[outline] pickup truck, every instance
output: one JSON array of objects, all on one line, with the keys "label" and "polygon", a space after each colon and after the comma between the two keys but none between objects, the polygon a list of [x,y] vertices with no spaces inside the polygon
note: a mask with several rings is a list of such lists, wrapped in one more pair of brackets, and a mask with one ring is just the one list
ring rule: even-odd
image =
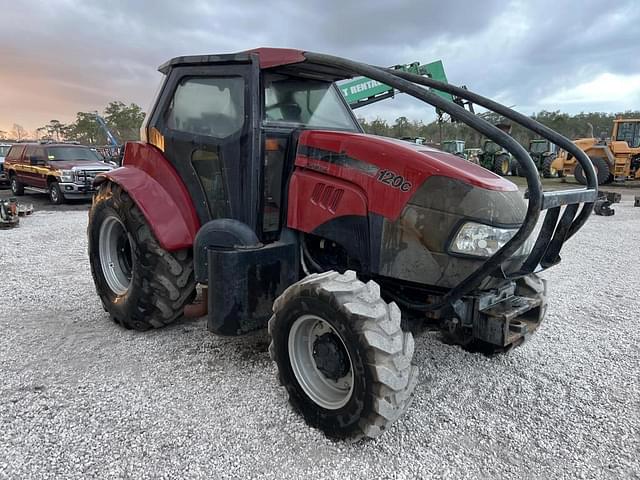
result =
[{"label": "pickup truck", "polygon": [[5,170],[9,180],[13,194],[17,196],[23,195],[28,190],[48,194],[50,201],[55,204],[62,204],[67,199],[74,199],[91,198],[94,192],[93,181],[97,174],[113,169],[112,165],[106,164],[95,150],[87,146],[65,143],[21,143],[11,146],[5,160]]}]

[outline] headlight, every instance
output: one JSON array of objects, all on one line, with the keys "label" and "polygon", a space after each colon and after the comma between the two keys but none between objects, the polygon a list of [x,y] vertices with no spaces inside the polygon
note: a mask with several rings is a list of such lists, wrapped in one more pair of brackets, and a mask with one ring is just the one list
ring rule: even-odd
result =
[{"label": "headlight", "polygon": [[60,172],[60,176],[61,182],[69,183],[74,181],[74,171],[72,170],[61,170]]},{"label": "headlight", "polygon": [[[488,225],[472,222],[466,222],[461,226],[450,245],[449,250],[454,253],[482,257],[489,257],[493,255],[509,241],[517,232],[519,228],[500,228]],[[527,255],[531,251],[534,241],[534,236],[530,235],[523,245],[517,250],[513,256],[520,256]]]}]

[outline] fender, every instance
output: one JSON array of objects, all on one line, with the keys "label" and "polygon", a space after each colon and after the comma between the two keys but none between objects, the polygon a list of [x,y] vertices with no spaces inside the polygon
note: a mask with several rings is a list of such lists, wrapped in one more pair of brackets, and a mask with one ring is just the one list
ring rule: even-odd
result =
[{"label": "fender", "polygon": [[107,180],[117,183],[129,194],[140,209],[161,246],[169,252],[192,247],[200,223],[187,189],[180,177],[159,149],[149,144],[138,142],[126,142],[122,167],[98,175],[93,185],[97,186]]}]

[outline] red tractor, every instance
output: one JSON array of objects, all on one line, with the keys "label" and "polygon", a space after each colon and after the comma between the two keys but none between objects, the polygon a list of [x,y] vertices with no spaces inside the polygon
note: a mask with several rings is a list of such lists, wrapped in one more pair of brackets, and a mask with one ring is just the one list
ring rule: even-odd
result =
[{"label": "red tractor", "polygon": [[[208,330],[220,335],[241,335],[267,326],[271,337],[270,353],[293,406],[313,425],[335,438],[376,437],[408,408],[419,375],[412,362],[414,343],[411,329],[427,323],[439,326],[448,341],[494,353],[519,345],[537,329],[546,312],[546,285],[535,273],[558,263],[561,246],[586,222],[597,194],[595,174],[590,160],[567,139],[528,118],[472,92],[406,72],[380,68],[332,56],[294,50],[265,48],[233,54],[177,57],[160,66],[164,81],[142,128],[142,141],[127,143],[122,167],[100,174],[88,224],[89,254],[93,278],[105,310],[123,327],[141,330],[161,327],[182,316],[196,296],[196,284],[207,285]],[[364,134],[334,82],[359,75],[380,81],[436,107],[472,127],[511,152],[528,181],[527,201],[512,183],[479,166],[426,146]],[[433,87],[493,110],[571,152],[585,169],[589,182],[585,189],[543,193],[536,168],[526,151],[507,134],[461,107],[430,91]],[[538,233],[533,234],[542,209],[548,211]]]}]

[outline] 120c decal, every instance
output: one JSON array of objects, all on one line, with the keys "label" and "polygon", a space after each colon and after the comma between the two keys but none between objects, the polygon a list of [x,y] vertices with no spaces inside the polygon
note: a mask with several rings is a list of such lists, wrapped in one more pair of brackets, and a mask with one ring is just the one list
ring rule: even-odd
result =
[{"label": "120c decal", "polygon": [[377,179],[379,181],[394,188],[400,189],[401,191],[406,192],[410,190],[413,185],[403,177],[390,170],[382,170],[378,172]]}]

